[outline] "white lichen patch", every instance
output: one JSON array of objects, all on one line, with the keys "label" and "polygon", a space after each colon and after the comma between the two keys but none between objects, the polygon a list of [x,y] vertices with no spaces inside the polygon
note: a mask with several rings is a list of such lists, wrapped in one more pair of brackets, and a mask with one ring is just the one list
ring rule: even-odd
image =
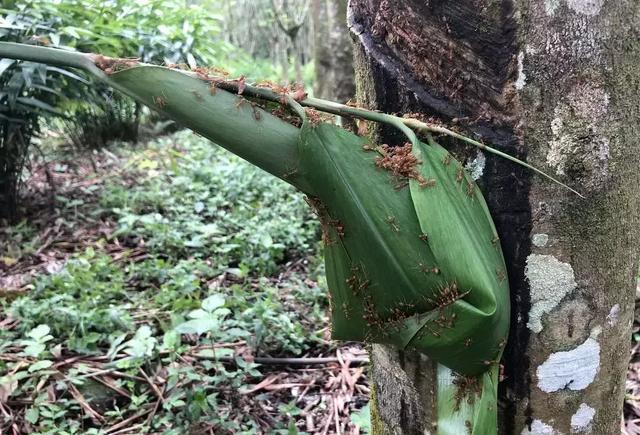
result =
[{"label": "white lichen patch", "polygon": [[560,0],[546,0],[544,1],[545,11],[548,15],[552,16],[554,15],[557,8],[558,8],[560,4]]},{"label": "white lichen patch", "polygon": [[523,89],[526,83],[526,75],[524,72],[524,59],[525,55],[524,51],[520,51],[517,58],[518,64],[518,75],[515,84],[516,89],[520,90]]},{"label": "white lichen patch", "polygon": [[599,14],[602,7],[604,3],[604,0],[567,0],[567,4],[569,8],[575,12],[585,15],[590,16],[595,16]]},{"label": "white lichen patch", "polygon": [[591,407],[584,403],[582,403],[579,407],[575,414],[571,417],[571,429],[572,433],[592,433],[592,421],[596,413],[595,409]]},{"label": "white lichen patch", "polygon": [[538,386],[541,390],[549,393],[562,390],[567,388],[575,391],[582,390],[592,383],[599,370],[600,360],[600,345],[594,338],[590,337],[582,344],[570,351],[563,351],[554,353],[549,356],[546,361],[537,368]]},{"label": "white lichen patch", "polygon": [[608,326],[612,327],[616,325],[617,324],[620,312],[620,306],[619,304],[615,304],[611,309],[609,313],[606,318],[606,319]]},{"label": "white lichen patch", "polygon": [[[556,65],[557,73],[561,73],[564,65],[572,61],[579,61],[587,64],[601,62],[606,52],[603,42],[602,34],[598,26],[594,26],[591,19],[574,13],[566,14],[562,10],[562,24],[548,25],[545,32],[539,38],[529,42],[536,47],[540,52],[553,57],[559,56],[559,61]],[[531,59],[530,64],[535,65],[538,59]],[[560,7],[556,14],[564,8]]]},{"label": "white lichen patch", "polygon": [[534,234],[532,238],[532,243],[537,247],[545,247],[547,244],[549,239],[548,235],[543,233],[538,233],[540,234]]},{"label": "white lichen patch", "polygon": [[486,158],[483,152],[477,149],[477,153],[476,157],[465,165],[465,169],[469,172],[472,178],[477,181],[483,174],[485,168],[486,162]]},{"label": "white lichen patch", "polygon": [[596,122],[607,113],[610,100],[609,94],[600,86],[596,86],[589,83],[581,83],[574,87],[568,95],[568,105],[574,110],[575,114],[584,119]]},{"label": "white lichen patch", "polygon": [[547,164],[555,169],[558,175],[565,175],[566,164],[569,156],[571,154],[575,151],[575,145],[571,137],[572,136],[564,135],[549,142],[550,147],[546,157]]},{"label": "white lichen patch", "polygon": [[546,156],[547,164],[555,169],[558,175],[565,175],[565,168],[568,156],[575,150],[575,145],[571,136],[563,133],[564,129],[564,124],[562,116],[562,107],[558,106],[555,110],[555,116],[550,125],[552,134],[552,139],[549,143],[549,149]]},{"label": "white lichen patch", "polygon": [[542,316],[555,308],[566,295],[574,291],[577,286],[574,275],[573,268],[569,264],[561,262],[551,255],[546,255],[530,254],[527,259],[527,263],[525,273],[530,285],[530,296],[532,305],[529,315],[529,320],[527,325],[531,331],[538,333],[542,331]]},{"label": "white lichen patch", "polygon": [[550,123],[551,133],[546,159],[547,164],[554,169],[557,175],[566,176],[569,164],[577,163],[576,167],[581,168],[582,184],[588,187],[598,187],[608,178],[609,170],[610,146],[610,139],[602,132],[609,129],[607,114],[609,109],[610,97],[601,83],[593,82],[581,82],[572,88],[564,101],[558,104],[554,110],[554,117]]},{"label": "white lichen patch", "polygon": [[545,423],[538,419],[535,419],[531,424],[531,428],[526,427],[522,430],[521,435],[560,435],[560,433],[555,431],[552,426]]}]

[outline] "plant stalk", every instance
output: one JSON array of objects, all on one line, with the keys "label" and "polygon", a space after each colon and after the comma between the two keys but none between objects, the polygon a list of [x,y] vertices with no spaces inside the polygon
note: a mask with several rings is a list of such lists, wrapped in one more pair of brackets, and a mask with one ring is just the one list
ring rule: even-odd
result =
[{"label": "plant stalk", "polygon": [[[410,118],[405,118],[341,104],[316,98],[305,98],[295,102],[307,107],[335,115],[359,118],[391,125],[397,128],[407,136],[412,145],[416,146],[418,140],[414,131],[426,134],[436,133],[449,136],[506,159],[529,169],[566,188],[580,197],[585,198],[582,194],[553,177],[531,165],[525,162],[480,142],[441,126]],[[134,98],[140,100],[139,96],[133,94],[125,88],[121,87],[94,64],[101,57],[91,54],[85,54],[44,47],[13,43],[0,43],[0,57],[27,60],[61,66],[67,66],[83,69],[122,92]],[[243,85],[242,93],[251,96],[271,101],[282,103],[283,95],[267,87]],[[212,85],[228,90],[240,91],[238,81],[227,81],[218,77],[207,77]],[[286,171],[269,169],[269,161],[263,161],[258,165],[280,178]],[[285,99],[290,106],[304,119],[304,114],[298,108],[291,95],[284,95]],[[203,78],[201,74],[185,71],[179,71],[192,77]],[[229,142],[220,141],[208,136],[213,141],[224,145]],[[240,155],[248,160],[254,162],[251,158]],[[138,66],[147,66],[142,63]]]},{"label": "plant stalk", "polygon": [[[578,195],[579,197],[584,198],[582,194],[564,183],[531,165],[519,159],[473,139],[439,125],[424,122],[414,118],[406,118],[393,115],[350,106],[325,100],[310,97],[299,101],[302,106],[310,107],[320,111],[340,116],[354,117],[392,125],[404,133],[414,147],[418,141],[414,131],[427,135],[434,133],[449,136],[513,162],[531,170]],[[279,101],[282,96],[270,89],[246,85],[243,93],[272,101]],[[232,88],[238,89],[234,82],[220,82],[220,86],[223,87],[222,83],[230,84]]]}]

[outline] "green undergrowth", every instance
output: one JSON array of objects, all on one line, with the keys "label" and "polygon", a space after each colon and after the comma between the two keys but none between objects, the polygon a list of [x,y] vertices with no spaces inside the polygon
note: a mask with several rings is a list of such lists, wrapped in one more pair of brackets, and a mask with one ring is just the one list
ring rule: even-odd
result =
[{"label": "green undergrowth", "polygon": [[189,133],[184,132],[170,137],[157,140],[143,152],[132,155],[128,163],[130,170],[140,172],[142,178],[133,186],[112,184],[103,195],[102,206],[117,215],[119,227],[114,236],[143,240],[147,251],[162,256],[181,258],[209,259],[216,268],[237,267],[241,273],[268,274],[274,272],[277,264],[294,256],[309,252],[316,240],[317,226],[301,196],[291,187],[276,180],[259,169],[245,163],[237,157]]},{"label": "green undergrowth", "polygon": [[[192,134],[181,132],[132,150],[117,151],[120,167],[96,192],[94,200],[83,199],[83,208],[68,225],[81,227],[86,213],[115,222],[115,231],[75,250],[59,270],[40,273],[20,297],[0,297],[0,386],[0,401],[11,408],[11,418],[0,419],[0,429],[15,426],[27,434],[117,433],[120,424],[136,433],[258,433],[294,433],[305,424],[296,405],[282,401],[277,392],[250,395],[238,393],[264,378],[264,367],[251,363],[251,356],[299,356],[325,347],[328,304],[317,240],[318,229],[303,198],[289,186]],[[29,239],[23,228],[14,230]]]}]

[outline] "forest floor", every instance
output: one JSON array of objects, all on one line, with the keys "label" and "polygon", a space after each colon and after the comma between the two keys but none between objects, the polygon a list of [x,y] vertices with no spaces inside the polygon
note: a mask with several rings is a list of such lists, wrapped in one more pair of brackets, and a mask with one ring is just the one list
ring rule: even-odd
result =
[{"label": "forest floor", "polygon": [[[32,167],[21,222],[0,229],[0,434],[50,433],[117,434],[161,433],[170,434],[197,433],[356,434],[369,432],[367,353],[360,344],[330,341],[326,285],[315,221],[302,196],[283,183],[191,133],[181,132],[134,147],[115,147],[70,158],[66,153]],[[621,432],[640,435],[640,324],[635,324]]]},{"label": "forest floor", "polygon": [[192,134],[182,132],[135,147],[116,147],[71,158],[62,156],[32,167],[21,223],[0,228],[0,434],[52,433],[114,434],[259,433],[359,434],[369,431],[367,353],[360,344],[330,341],[327,292],[318,241],[318,227],[302,196],[285,184]]}]

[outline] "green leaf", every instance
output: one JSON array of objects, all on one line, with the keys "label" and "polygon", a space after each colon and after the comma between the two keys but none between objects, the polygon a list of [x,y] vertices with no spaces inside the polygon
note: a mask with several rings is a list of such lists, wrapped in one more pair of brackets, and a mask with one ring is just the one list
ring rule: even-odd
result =
[{"label": "green leaf", "polygon": [[23,351],[20,353],[26,356],[37,357],[42,353],[45,349],[46,348],[44,344],[32,342],[31,344],[27,345]]},{"label": "green leaf", "polygon": [[217,316],[208,315],[208,316],[195,319],[187,321],[179,325],[174,329],[181,334],[194,334],[201,335],[207,332],[215,331],[219,329],[220,324],[219,320]]},{"label": "green leaf", "polygon": [[[202,233],[204,237],[208,237],[214,235],[221,234],[221,232],[220,227],[216,224],[205,224],[198,227],[198,231]],[[197,214],[198,213],[203,210],[198,211],[196,210]]]},{"label": "green leaf", "polygon": [[212,312],[221,307],[225,305],[225,300],[223,296],[219,294],[213,294],[205,299],[202,303],[202,309],[208,312]]},{"label": "green leaf", "polygon": [[359,410],[350,414],[351,422],[358,426],[362,434],[363,433],[369,433],[371,430],[371,418],[370,403],[368,403]]},{"label": "green leaf", "polygon": [[226,335],[227,335],[232,339],[240,338],[244,338],[252,335],[250,332],[240,328],[229,328],[224,331]]},{"label": "green leaf", "polygon": [[196,319],[210,317],[211,313],[201,309],[195,309],[197,310],[192,310],[188,315],[188,317],[192,319]]},{"label": "green leaf", "polygon": [[113,360],[115,356],[121,349],[125,347],[126,346],[121,343],[123,343],[127,336],[127,334],[120,334],[111,340],[110,348],[109,349],[106,355],[109,360]]},{"label": "green leaf", "polygon": [[17,97],[16,101],[23,105],[33,107],[59,116],[63,116],[63,113],[55,108],[49,104],[37,99],[33,97]]},{"label": "green leaf", "polygon": [[163,336],[163,341],[162,348],[166,350],[170,350],[172,351],[176,349],[180,345],[181,341],[179,332],[174,329],[165,332]]},{"label": "green leaf", "polygon": [[89,81],[76,74],[62,68],[60,68],[52,66],[47,66],[47,71],[54,72],[58,73],[65,76],[84,84],[89,84]]},{"label": "green leaf", "polygon": [[45,324],[41,324],[28,332],[27,335],[35,340],[40,341],[47,341],[53,338],[52,336],[48,335],[51,330],[49,326]]},{"label": "green leaf", "polygon": [[42,360],[34,363],[29,366],[28,370],[30,373],[33,372],[38,371],[49,368],[53,365],[53,362],[49,360]]},{"label": "green leaf", "polygon": [[34,425],[38,422],[39,418],[39,412],[38,408],[34,407],[31,407],[26,410],[25,414],[25,418],[30,424]]},{"label": "green leaf", "polygon": [[141,325],[138,329],[132,339],[125,343],[126,346],[124,352],[135,358],[139,358],[151,356],[153,355],[153,351],[157,343],[157,339],[152,336],[151,328],[147,325]]},{"label": "green leaf", "polygon": [[[179,122],[217,143],[222,144],[236,154],[269,172],[294,184],[299,182],[298,176],[293,170],[297,165],[297,144],[298,130],[261,109],[240,103],[237,96],[222,90],[212,93],[207,83],[182,73],[159,67],[141,66],[124,70],[109,76],[108,81],[150,107],[167,114]],[[259,117],[260,128],[255,129],[255,121]]]},{"label": "green leaf", "polygon": [[433,187],[422,188],[416,179],[410,182],[411,195],[422,232],[428,235],[428,243],[447,283],[455,282],[460,291],[467,291],[466,295],[449,306],[448,315],[456,318],[455,327],[451,333],[442,334],[449,339],[456,339],[465,345],[465,361],[459,364],[459,350],[454,347],[437,346],[440,338],[430,335],[415,339],[411,344],[416,346],[421,339],[424,346],[438,347],[440,361],[452,369],[467,374],[477,374],[487,370],[487,361],[499,360],[508,333],[509,323],[509,290],[506,269],[497,233],[482,194],[472,178],[464,170],[461,164],[442,147],[433,141],[429,146],[421,143],[419,148],[413,151],[419,161],[424,162],[420,167],[423,178],[437,180]]}]

